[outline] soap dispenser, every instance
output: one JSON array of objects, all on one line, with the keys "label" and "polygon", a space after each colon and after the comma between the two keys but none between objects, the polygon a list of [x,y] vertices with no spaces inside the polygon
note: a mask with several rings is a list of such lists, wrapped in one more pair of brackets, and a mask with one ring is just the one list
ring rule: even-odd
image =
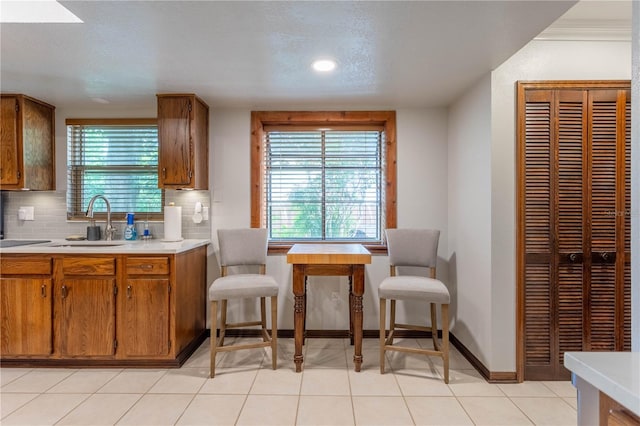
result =
[{"label": "soap dispenser", "polygon": [[124,239],[127,240],[136,240],[137,236],[136,227],[135,229],[134,220],[134,213],[128,213],[127,216],[127,224],[124,233]]}]

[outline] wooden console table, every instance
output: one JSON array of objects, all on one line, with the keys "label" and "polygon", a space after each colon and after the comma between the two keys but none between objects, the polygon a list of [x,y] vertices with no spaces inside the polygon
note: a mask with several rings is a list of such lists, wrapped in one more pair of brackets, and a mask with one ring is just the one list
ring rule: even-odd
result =
[{"label": "wooden console table", "polygon": [[306,289],[305,282],[307,276],[350,276],[351,291],[349,299],[350,311],[350,329],[354,350],[354,357],[355,371],[360,372],[362,361],[362,349],[363,317],[362,298],[364,291],[364,264],[371,264],[371,253],[360,244],[326,244],[294,244],[287,254],[287,262],[293,265],[294,323],[295,352],[294,357],[296,372],[301,372],[303,360],[302,349],[304,334],[306,311]]}]

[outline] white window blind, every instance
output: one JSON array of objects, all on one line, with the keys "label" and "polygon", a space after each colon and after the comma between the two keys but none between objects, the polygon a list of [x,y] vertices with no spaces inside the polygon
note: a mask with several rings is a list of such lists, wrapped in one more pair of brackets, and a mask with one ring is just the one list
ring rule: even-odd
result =
[{"label": "white window blind", "polygon": [[[158,139],[157,126],[153,124],[70,124],[68,119],[67,132],[68,139],[67,166],[67,214],[70,219],[84,217],[89,201],[94,195],[101,194],[109,199],[112,213],[132,213],[145,214],[147,218],[162,212],[163,192],[158,187]],[[95,212],[106,212],[106,205],[100,202],[95,205]]]},{"label": "white window blind", "polygon": [[384,159],[382,153],[384,134],[381,130],[297,130],[265,129],[265,213],[271,241],[349,241],[380,242],[382,233],[384,196],[382,180]]}]

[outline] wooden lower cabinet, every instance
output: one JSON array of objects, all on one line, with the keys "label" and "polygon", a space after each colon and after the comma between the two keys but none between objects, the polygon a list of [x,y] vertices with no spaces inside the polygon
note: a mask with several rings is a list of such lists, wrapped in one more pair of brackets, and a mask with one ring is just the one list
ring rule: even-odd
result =
[{"label": "wooden lower cabinet", "polygon": [[18,355],[48,355],[52,353],[52,314],[51,279],[27,278],[4,278],[0,279],[0,296],[1,322],[2,326],[0,330],[1,338],[0,350],[3,354]]},{"label": "wooden lower cabinet", "polygon": [[640,417],[631,412],[630,410],[608,396],[608,395],[600,391],[599,396],[599,414],[600,418],[599,425],[604,426],[640,426]]},{"label": "wooden lower cabinet", "polygon": [[116,257],[106,257],[90,258],[81,256],[59,259],[56,263],[56,283],[55,287],[57,322],[58,352],[61,357],[113,357],[115,353],[115,319]]},{"label": "wooden lower cabinet", "polygon": [[169,271],[170,259],[166,257],[133,257],[125,259],[126,265],[126,275],[120,288],[119,308],[118,339],[121,348],[119,354],[124,357],[167,357],[172,343],[170,337],[170,294],[171,288]]},{"label": "wooden lower cabinet", "polygon": [[60,294],[60,307],[59,348],[61,356],[80,357],[106,357],[115,355],[115,278],[108,279],[74,278],[65,280],[63,285],[58,288],[56,293]]},{"label": "wooden lower cabinet", "polygon": [[[183,253],[164,255],[48,255],[29,258],[19,255],[3,255],[0,282],[0,333],[0,354],[3,366],[36,366],[41,365],[179,367],[206,337],[205,310],[206,286],[206,247],[200,247]],[[34,271],[32,259],[48,262],[49,273],[44,273],[43,268]]]},{"label": "wooden lower cabinet", "polygon": [[51,272],[52,268],[52,261],[50,257],[39,258],[19,256],[9,263],[6,258],[0,259],[0,336],[0,353],[12,356],[48,356],[53,353],[52,286]]}]

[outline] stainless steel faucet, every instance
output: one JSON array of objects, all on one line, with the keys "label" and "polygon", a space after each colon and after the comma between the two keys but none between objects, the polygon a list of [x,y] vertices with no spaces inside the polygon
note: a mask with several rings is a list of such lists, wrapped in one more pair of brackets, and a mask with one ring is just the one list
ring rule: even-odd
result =
[{"label": "stainless steel faucet", "polygon": [[101,195],[96,195],[90,199],[86,213],[86,217],[93,218],[93,209],[94,203],[97,199],[101,198],[105,202],[107,210],[107,221],[105,231],[105,238],[107,241],[111,241],[115,235],[116,229],[112,226],[111,217],[111,213],[110,204],[108,200],[105,196]]}]

